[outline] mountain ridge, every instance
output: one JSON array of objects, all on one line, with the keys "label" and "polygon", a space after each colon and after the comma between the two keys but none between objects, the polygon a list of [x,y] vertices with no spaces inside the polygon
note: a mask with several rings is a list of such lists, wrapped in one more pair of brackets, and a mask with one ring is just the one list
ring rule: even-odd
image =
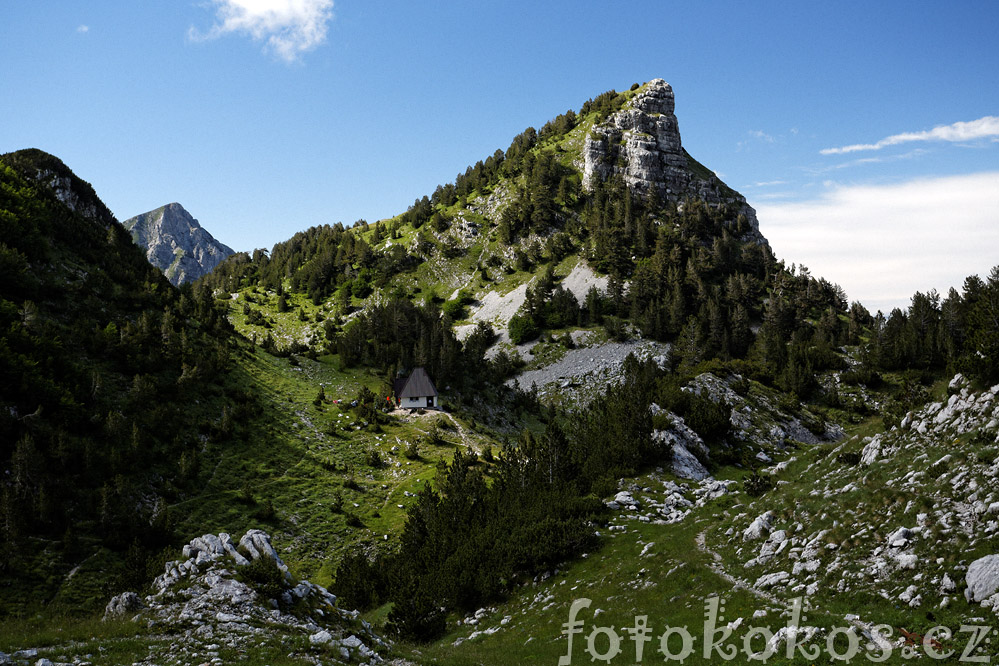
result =
[{"label": "mountain ridge", "polygon": [[28,148],[0,155],[0,159],[22,172],[25,177],[43,187],[50,189],[57,199],[71,210],[87,218],[98,221],[106,227],[118,223],[114,215],[97,195],[92,185],[79,177],[58,157],[37,148]]},{"label": "mountain ridge", "polygon": [[[675,339],[692,315],[704,320],[699,301],[707,298],[717,306],[716,330],[727,319],[738,323],[736,354],[744,354],[749,320],[762,320],[766,275],[780,269],[748,203],[682,149],[671,87],[663,79],[654,80],[621,93],[608,91],[544,124],[540,130],[529,127],[513,139],[507,151],[499,150],[416,202],[404,213],[379,222],[314,227],[265,252],[238,255],[207,278],[214,288],[233,294],[250,280],[270,290],[288,287],[291,292],[304,292],[314,305],[325,303],[322,327],[313,327],[296,345],[334,334],[354,311],[396,297],[441,305],[465,335],[479,321],[494,326],[505,346],[511,342],[505,330],[520,307],[530,307],[529,341],[543,332],[602,323],[601,307],[581,319],[563,298],[564,316],[543,319],[536,304],[525,306],[527,285],[550,268],[553,278],[544,282],[546,292],[582,262],[578,272],[597,272],[591,281],[605,301],[626,283],[634,288],[634,304],[624,309],[622,298],[604,308],[611,317],[631,319],[644,336],[663,341]],[[838,304],[831,284],[823,283],[818,291],[829,304]],[[486,316],[482,306],[502,303],[502,316]],[[741,274],[737,287],[726,282]],[[715,344],[724,346],[716,331]]]}]

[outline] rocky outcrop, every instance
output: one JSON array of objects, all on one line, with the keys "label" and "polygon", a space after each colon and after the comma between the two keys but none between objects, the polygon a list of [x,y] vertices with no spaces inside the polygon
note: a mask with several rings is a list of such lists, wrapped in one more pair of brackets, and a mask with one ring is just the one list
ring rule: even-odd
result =
[{"label": "rocky outcrop", "polygon": [[674,110],[675,102],[672,87],[662,79],[654,79],[643,86],[631,99],[625,108],[611,115],[609,119],[594,126],[583,145],[583,185],[591,189],[596,181],[604,181],[618,174],[632,190],[643,195],[657,194],[663,201],[683,202],[687,198],[701,200],[711,205],[734,204],[749,225],[746,240],[767,243],[759,231],[755,212],[741,195],[729,188],[712,173],[694,160],[684,151]]},{"label": "rocky outcrop", "polygon": [[372,631],[369,624],[358,619],[358,613],[337,608],[336,597],[323,587],[308,581],[296,581],[274,548],[269,535],[261,530],[250,530],[235,544],[228,534],[208,534],[195,538],[182,549],[183,560],[167,562],[164,573],[153,581],[153,593],[142,599],[132,591],[116,596],[108,605],[105,618],[125,617],[154,628],[170,640],[153,644],[147,663],[152,664],[178,660],[182,663],[204,663],[223,649],[253,650],[253,646],[279,641],[287,644],[296,658],[307,658],[309,646],[322,645],[328,654],[321,663],[380,663],[390,644]]},{"label": "rocky outcrop", "polygon": [[763,538],[769,535],[772,527],[774,516],[773,511],[768,511],[756,518],[744,531],[742,537],[743,541],[755,541]]},{"label": "rocky outcrop", "polygon": [[584,183],[591,185],[596,178],[602,181],[615,174],[621,174],[629,186],[643,193],[657,190],[674,200],[687,192],[692,178],[682,147],[677,118],[674,114],[674,95],[671,86],[662,79],[654,79],[632,98],[628,107],[615,113],[605,122],[594,126],[584,145]]},{"label": "rocky outcrop", "polygon": [[779,394],[760,385],[751,391],[740,374],[720,377],[710,373],[704,373],[694,378],[683,390],[705,397],[729,410],[732,439],[748,444],[757,459],[766,463],[775,452],[783,451],[792,441],[801,444],[817,444],[824,441],[835,441],[843,438],[844,430],[832,421],[822,422],[816,416],[799,404],[797,414],[781,402]]},{"label": "rocky outcrop", "polygon": [[193,281],[210,272],[220,263],[235,252],[218,241],[207,231],[179,203],[172,203],[162,207],[126,220],[123,224],[137,244],[146,249],[147,258],[153,265],[161,269],[174,286]]},{"label": "rocky outcrop", "polygon": [[138,595],[133,592],[124,592],[114,597],[107,605],[104,618],[119,617],[144,609],[146,606]]},{"label": "rocky outcrop", "polygon": [[628,521],[636,521],[660,525],[671,524],[682,522],[692,511],[722,496],[734,491],[737,482],[732,480],[720,481],[707,476],[695,485],[680,483],[664,477],[665,472],[664,468],[658,468],[655,473],[649,475],[649,480],[654,485],[642,487],[632,482],[626,489],[617,493],[613,499],[605,502],[605,506],[612,511],[619,512],[613,522],[618,524],[609,526],[609,533],[625,530],[624,523]]},{"label": "rocky outcrop", "polygon": [[653,403],[650,407],[653,416],[661,415],[666,426],[662,429],[654,430],[653,435],[654,439],[670,447],[672,471],[677,477],[699,481],[708,477],[709,473],[702,463],[701,459],[707,460],[709,456],[709,450],[699,435],[687,426],[681,417],[660,408],[657,404]]}]

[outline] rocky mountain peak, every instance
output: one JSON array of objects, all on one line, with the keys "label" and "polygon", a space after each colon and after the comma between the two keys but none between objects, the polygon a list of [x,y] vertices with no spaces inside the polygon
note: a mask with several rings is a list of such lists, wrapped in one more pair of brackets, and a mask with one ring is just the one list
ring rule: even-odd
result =
[{"label": "rocky mountain peak", "polygon": [[616,174],[621,174],[628,186],[642,194],[648,194],[657,190],[668,199],[676,199],[688,189],[691,179],[686,156],[683,150],[677,121],[674,111],[675,102],[671,86],[662,79],[655,79],[640,89],[625,108],[611,115],[605,122],[595,125],[584,145],[584,183],[592,188],[595,179],[603,181]]},{"label": "rocky mountain peak", "polygon": [[174,202],[168,204],[162,208],[165,217],[177,217],[183,219],[191,228],[201,228],[200,223],[179,203]]},{"label": "rocky mountain peak", "polygon": [[127,220],[123,224],[130,232],[134,241],[146,250],[148,260],[163,271],[169,280],[176,285],[192,281],[210,272],[223,260],[234,253],[232,249],[218,241],[179,203],[171,203]]},{"label": "rocky mountain peak", "polygon": [[647,83],[645,87],[631,100],[631,107],[647,114],[655,114],[670,115],[674,113],[675,102],[672,87],[664,79],[658,78]]},{"label": "rocky mountain peak", "polygon": [[728,187],[712,172],[691,158],[683,148],[676,116],[673,88],[665,80],[656,78],[639,89],[624,108],[594,126],[585,142],[583,152],[583,183],[588,188],[619,174],[629,188],[644,196],[655,193],[665,201],[681,202],[687,198],[700,199],[711,205],[736,204],[749,221],[751,241],[766,242],[759,232],[755,212],[741,195]]}]

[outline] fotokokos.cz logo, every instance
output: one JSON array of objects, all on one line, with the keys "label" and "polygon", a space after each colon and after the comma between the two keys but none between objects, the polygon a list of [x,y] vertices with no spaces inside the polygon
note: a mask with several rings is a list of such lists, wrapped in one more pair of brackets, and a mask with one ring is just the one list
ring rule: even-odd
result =
[{"label": "fotokokos.cz logo", "polygon": [[992,657],[986,652],[999,630],[984,625],[961,625],[956,633],[944,626],[935,626],[922,635],[907,633],[900,636],[892,626],[884,624],[867,627],[858,624],[830,629],[822,642],[818,628],[801,625],[806,620],[802,597],[793,599],[786,625],[773,632],[769,626],[749,627],[738,637],[732,637],[740,623],[724,623],[724,601],[717,596],[705,601],[705,618],[699,639],[685,626],[665,626],[660,633],[651,626],[647,615],[636,615],[631,626],[622,627],[620,632],[613,627],[592,625],[588,632],[579,615],[593,604],[590,598],[575,599],[570,606],[568,618],[561,633],[567,637],[567,653],[559,658],[558,666],[571,666],[577,648],[592,661],[611,662],[628,650],[634,652],[621,657],[620,663],[642,663],[647,656],[651,662],[683,661],[698,653],[705,659],[727,661],[738,659],[764,663],[777,654],[792,660],[798,656],[810,661],[819,660],[822,654],[835,661],[851,662],[858,657],[874,663],[886,662],[897,650],[902,658],[911,659],[924,655],[935,660],[954,659],[966,663],[991,663]]}]

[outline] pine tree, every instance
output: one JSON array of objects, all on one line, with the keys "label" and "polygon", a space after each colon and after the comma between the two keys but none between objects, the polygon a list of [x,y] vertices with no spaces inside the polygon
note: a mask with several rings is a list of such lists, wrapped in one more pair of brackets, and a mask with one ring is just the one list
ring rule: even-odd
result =
[{"label": "pine tree", "polygon": [[591,286],[586,295],[585,300],[585,307],[589,324],[593,325],[602,323],[602,298],[596,286]]},{"label": "pine tree", "polygon": [[999,381],[999,265],[992,269],[986,282],[980,285],[971,296],[974,303],[969,312],[970,338],[970,345],[976,358],[974,362],[969,360],[964,364],[969,373],[987,384],[993,384]]},{"label": "pine tree", "polygon": [[733,311],[731,325],[731,330],[729,346],[731,355],[736,358],[743,358],[748,351],[752,341],[752,334],[748,312],[742,304],[737,304]]},{"label": "pine tree", "polygon": [[680,334],[674,347],[674,352],[679,360],[679,368],[681,372],[689,371],[703,359],[704,347],[704,340],[699,323],[695,317],[689,317]]}]

